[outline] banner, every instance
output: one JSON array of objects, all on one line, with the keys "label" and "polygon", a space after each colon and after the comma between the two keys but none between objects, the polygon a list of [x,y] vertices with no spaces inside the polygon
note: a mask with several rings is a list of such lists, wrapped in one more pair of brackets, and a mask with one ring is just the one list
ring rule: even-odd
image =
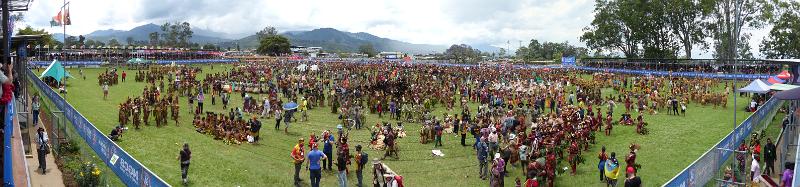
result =
[{"label": "banner", "polygon": [[575,56],[563,56],[562,59],[562,65],[567,66],[575,66],[576,64],[576,60]]},{"label": "banner", "polygon": [[662,186],[676,187],[674,186],[686,187],[703,186],[710,181],[714,181],[714,178],[721,169],[733,152],[724,150],[719,150],[719,148],[734,150],[744,141],[749,137],[755,126],[767,120],[767,122],[772,119],[767,119],[770,115],[778,109],[784,101],[773,98],[766,102],[763,106],[745,120],[730,133],[719,142],[668,182]]},{"label": "banner", "polygon": [[36,77],[32,71],[28,69],[27,74],[28,79],[32,82],[44,97],[52,101],[57,109],[62,111],[66,119],[70,121],[78,133],[97,155],[119,178],[124,183],[128,186],[153,187],[169,186],[168,184],[132,157],[114,142],[109,139],[105,134],[98,129],[59,95],[42,81]]},{"label": "banner", "polygon": [[14,109],[15,98],[12,98],[11,102],[6,105],[5,111],[2,112],[5,117],[3,122],[5,126],[4,130],[5,134],[3,138],[4,142],[3,154],[8,156],[3,157],[3,166],[4,164],[3,173],[3,186],[11,186],[11,187],[15,186],[14,176],[13,169],[13,154],[12,137],[14,133],[15,127],[13,123]]}]

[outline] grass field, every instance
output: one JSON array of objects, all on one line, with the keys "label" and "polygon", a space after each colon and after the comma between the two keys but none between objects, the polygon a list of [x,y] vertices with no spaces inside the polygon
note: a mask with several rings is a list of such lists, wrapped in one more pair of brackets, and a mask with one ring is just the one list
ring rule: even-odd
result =
[{"label": "grass field", "polygon": [[[318,134],[325,129],[334,130],[339,120],[330,112],[330,108],[315,108],[309,112],[309,121],[293,123],[288,135],[273,129],[274,120],[262,119],[261,145],[229,145],[205,135],[197,133],[192,125],[185,97],[181,101],[181,127],[171,122],[165,127],[146,126],[140,130],[128,130],[119,144],[134,157],[170,184],[180,186],[180,170],[177,156],[183,142],[189,143],[194,154],[190,171],[190,185],[201,186],[292,186],[293,167],[289,154],[298,137],[307,138],[312,131]],[[580,165],[576,176],[557,176],[556,186],[603,186],[598,177],[596,154],[603,144],[609,152],[616,152],[621,161],[627,153],[629,143],[641,144],[637,161],[643,166],[639,174],[647,187],[663,184],[696,159],[733,129],[733,97],[729,97],[731,103],[727,109],[689,105],[686,116],[672,116],[665,113],[644,116],[649,125],[650,135],[636,135],[634,126],[617,126],[610,137],[598,134],[598,144],[593,146],[584,156],[588,162]],[[398,140],[402,150],[399,159],[384,160],[392,169],[405,177],[405,183],[409,186],[483,186],[489,183],[477,178],[477,164],[473,148],[460,146],[460,139],[453,134],[444,136],[442,151],[447,155],[443,158],[432,158],[429,153],[434,144],[419,144],[418,124],[407,124],[406,129],[409,136]],[[102,91],[97,84],[97,74],[105,69],[85,69],[86,79],[69,79],[67,100],[102,131],[109,132],[117,123],[117,105],[127,98],[140,95],[145,84],[132,81],[133,73],[129,71],[129,81],[110,87],[109,100],[102,100]],[[351,147],[357,144],[366,145],[370,135],[368,130],[353,130],[350,136]],[[524,179],[520,167],[509,167],[510,176],[506,178],[506,185],[512,185],[515,177]],[[333,172],[323,172],[322,186],[336,186],[336,178]],[[392,121],[385,117],[381,120],[375,115],[368,115],[366,125],[382,121]],[[209,66],[203,66],[205,73],[224,71],[226,66],[217,64],[212,71]],[[223,112],[221,104],[212,105],[207,101],[205,106],[208,111]],[[234,93],[231,98],[232,106],[241,106],[241,97]],[[371,158],[379,158],[382,152],[367,150]],[[738,98],[738,105],[742,108],[750,98]],[[750,114],[739,110],[738,121],[743,120]],[[304,183],[308,184],[308,172],[301,172]],[[371,183],[371,173],[365,173],[365,183]],[[351,186],[355,184],[355,175],[351,174],[348,182]],[[439,107],[434,113],[439,117],[444,110]],[[623,106],[618,106],[615,111],[624,110]],[[467,143],[472,144],[473,140],[468,137]],[[73,75],[77,75],[77,71],[72,69]],[[612,90],[604,90],[607,95]]]}]

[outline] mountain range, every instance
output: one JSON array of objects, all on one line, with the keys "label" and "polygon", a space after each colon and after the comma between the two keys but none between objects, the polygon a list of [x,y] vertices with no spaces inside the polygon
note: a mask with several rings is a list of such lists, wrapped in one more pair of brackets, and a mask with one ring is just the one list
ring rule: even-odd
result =
[{"label": "mountain range", "polygon": [[[416,54],[420,54],[439,53],[445,51],[449,46],[442,45],[416,44],[380,37],[368,33],[362,32],[354,33],[341,31],[331,28],[320,28],[307,31],[287,31],[280,34],[288,38],[291,44],[297,46],[321,47],[326,51],[357,52],[360,46],[366,44],[372,44],[377,51],[395,51]],[[192,28],[193,36],[189,41],[202,44],[209,43],[216,44],[223,48],[235,48],[238,46],[243,49],[255,49],[259,45],[255,34],[236,39],[234,35],[222,33],[200,28]],[[106,42],[112,38],[117,40],[121,43],[125,44],[127,38],[130,37],[137,41],[149,41],[149,33],[156,32],[161,32],[160,26],[152,23],[139,26],[126,31],[110,29],[94,31],[83,36],[89,39]],[[496,52],[501,49],[487,44],[472,45],[475,48],[487,52]],[[54,39],[64,42],[60,33],[53,34]]]}]

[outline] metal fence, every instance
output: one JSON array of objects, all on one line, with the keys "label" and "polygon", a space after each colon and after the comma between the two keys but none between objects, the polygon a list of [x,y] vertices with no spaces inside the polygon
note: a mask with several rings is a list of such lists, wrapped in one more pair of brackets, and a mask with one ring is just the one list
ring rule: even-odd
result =
[{"label": "metal fence", "polygon": [[763,106],[741,123],[729,134],[700,157],[664,185],[662,186],[702,186],[715,179],[716,174],[729,160],[739,144],[746,140],[750,133],[757,129],[762,130],[769,124],[777,111],[784,101],[772,98],[766,102]]}]

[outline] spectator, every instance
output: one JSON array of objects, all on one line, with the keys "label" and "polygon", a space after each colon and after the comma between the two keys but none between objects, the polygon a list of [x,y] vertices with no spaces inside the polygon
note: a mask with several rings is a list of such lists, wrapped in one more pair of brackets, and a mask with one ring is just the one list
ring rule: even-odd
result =
[{"label": "spectator", "polygon": [[113,141],[118,141],[122,134],[122,128],[119,126],[118,126],[114,128],[109,135],[109,138]]},{"label": "spectator", "polygon": [[307,168],[309,169],[310,182],[312,187],[319,187],[319,183],[321,178],[321,167],[319,163],[321,159],[323,160],[328,158],[327,155],[318,150],[318,145],[316,144],[312,144],[312,149],[308,154],[308,164]]},{"label": "spectator", "polygon": [[769,176],[773,175],[774,173],[774,164],[776,157],[776,147],[774,143],[772,142],[771,138],[768,138],[764,149],[765,169],[765,173]]},{"label": "spectator", "polygon": [[186,185],[188,184],[188,170],[191,158],[191,151],[190,151],[188,143],[184,143],[183,147],[184,148],[180,151],[179,156],[181,171],[181,175],[183,184]]},{"label": "spectator", "polygon": [[39,145],[37,149],[38,156],[39,166],[42,170],[42,174],[46,174],[46,161],[45,156],[50,153],[49,152],[49,147],[48,142],[49,140],[47,134],[44,129],[45,128],[39,127],[37,130],[37,141]]},{"label": "spectator", "polygon": [[344,151],[339,151],[339,155],[337,157],[337,163],[336,163],[338,171],[338,175],[337,173],[339,183],[339,187],[346,187],[347,185],[347,161],[346,156]]},{"label": "spectator", "polygon": [[627,174],[628,176],[625,181],[625,187],[640,187],[641,185],[641,180],[635,173],[635,169],[632,167],[628,167],[627,170]]},{"label": "spectator", "polygon": [[793,171],[794,163],[788,162],[786,162],[785,165],[785,169],[783,173],[783,175],[781,179],[781,186],[784,187],[792,187],[793,177],[794,173]]},{"label": "spectator", "polygon": [[38,125],[39,116],[40,108],[40,99],[38,94],[34,94],[31,104],[32,111],[33,117],[32,115],[33,120],[33,124],[32,125],[34,126]]}]

